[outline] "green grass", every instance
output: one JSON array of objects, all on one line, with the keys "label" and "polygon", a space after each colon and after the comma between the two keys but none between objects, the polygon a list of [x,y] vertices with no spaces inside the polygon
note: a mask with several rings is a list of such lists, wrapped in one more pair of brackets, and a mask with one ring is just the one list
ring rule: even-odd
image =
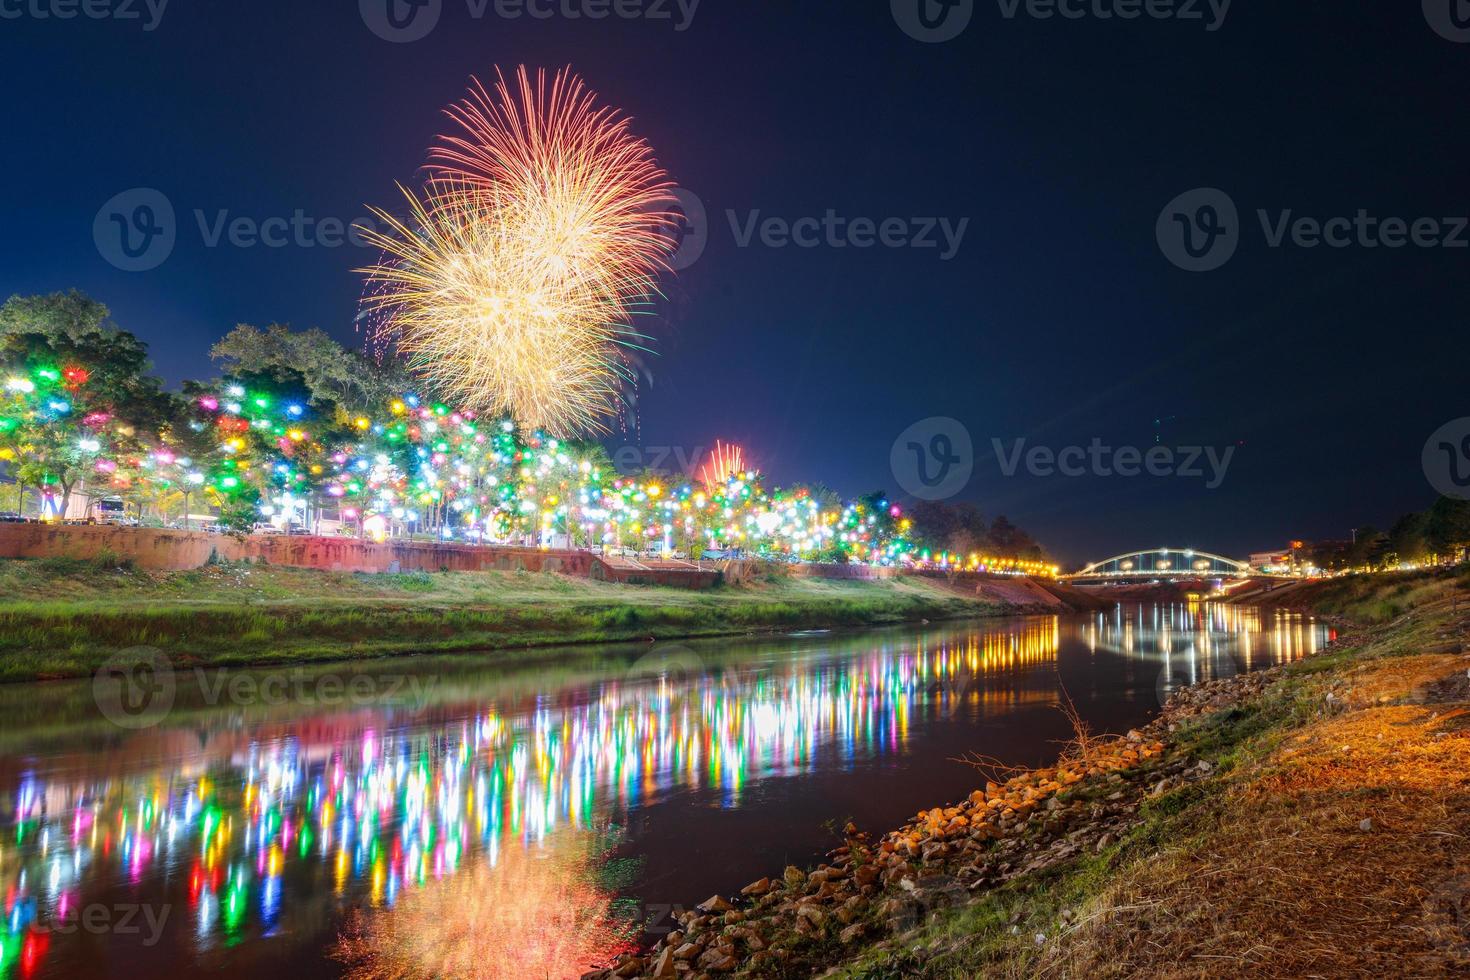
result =
[{"label": "green grass", "polygon": [[993,614],[1005,608],[967,599],[922,580],[856,581],[781,579],[701,591],[625,585],[526,572],[365,575],[242,564],[220,564],[173,574],[146,573],[105,555],[91,560],[0,561],[0,681],[85,676],[118,650],[139,646],[158,647],[177,664],[235,666],[323,661],[400,654],[521,648],[580,643],[722,635],[778,628],[836,628]]}]

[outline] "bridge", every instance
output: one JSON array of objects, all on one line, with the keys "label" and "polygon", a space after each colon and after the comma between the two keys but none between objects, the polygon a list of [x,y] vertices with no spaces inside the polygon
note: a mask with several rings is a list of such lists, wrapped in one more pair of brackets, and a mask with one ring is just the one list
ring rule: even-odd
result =
[{"label": "bridge", "polygon": [[1126,554],[1090,564],[1080,571],[1061,577],[1073,581],[1083,581],[1225,578],[1244,578],[1254,573],[1248,564],[1206,552],[1190,549],[1160,548]]}]

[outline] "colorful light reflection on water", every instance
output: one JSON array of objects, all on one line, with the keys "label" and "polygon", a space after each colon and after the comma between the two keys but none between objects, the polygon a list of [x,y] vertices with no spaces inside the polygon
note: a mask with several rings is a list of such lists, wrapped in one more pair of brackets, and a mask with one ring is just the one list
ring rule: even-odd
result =
[{"label": "colorful light reflection on water", "polygon": [[360,711],[286,719],[248,719],[230,710],[180,720],[177,728],[229,733],[193,753],[182,748],[171,722],[134,738],[154,752],[161,741],[178,760],[122,775],[89,772],[86,763],[25,768],[9,796],[0,861],[5,917],[0,932],[0,977],[67,973],[57,948],[78,938],[78,930],[56,929],[99,901],[169,903],[177,931],[186,912],[196,962],[218,965],[240,946],[296,938],[317,943],[344,909],[390,909],[405,892],[454,875],[471,860],[495,866],[504,848],[542,847],[559,829],[588,830],[679,794],[699,794],[738,810],[752,785],[771,779],[852,770],[865,760],[902,755],[915,730],[1053,701],[1063,636],[1088,657],[1109,656],[1160,664],[1163,684],[1298,658],[1328,639],[1325,630],[1295,618],[1228,609],[1176,606],[1069,619],[1047,617],[836,640],[792,640],[775,656],[769,640],[755,662],[705,646],[660,651],[633,664],[621,658],[596,682],[500,698],[493,683],[479,696],[455,692],[414,712]]}]

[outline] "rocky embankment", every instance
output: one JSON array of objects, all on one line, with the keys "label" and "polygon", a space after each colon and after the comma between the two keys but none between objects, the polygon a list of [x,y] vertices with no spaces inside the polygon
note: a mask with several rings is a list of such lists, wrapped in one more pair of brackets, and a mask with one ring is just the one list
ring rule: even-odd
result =
[{"label": "rocky embankment", "polygon": [[1054,767],[1021,773],[1001,783],[991,782],[956,805],[920,811],[908,825],[875,841],[848,824],[845,844],[831,852],[827,861],[809,873],[795,867],[751,883],[734,896],[714,896],[677,918],[680,925],[647,954],[623,956],[612,968],[587,974],[584,980],[628,978],[802,977],[816,975],[870,947],[904,946],[932,912],[966,905],[987,890],[1089,853],[1103,852],[1136,824],[1142,802],[1210,774],[1210,762],[1196,761],[1170,746],[1169,733],[1182,719],[1221,708],[1258,693],[1272,679],[1273,671],[1210,682],[1178,693],[1155,723],[1119,738],[1083,738]]}]

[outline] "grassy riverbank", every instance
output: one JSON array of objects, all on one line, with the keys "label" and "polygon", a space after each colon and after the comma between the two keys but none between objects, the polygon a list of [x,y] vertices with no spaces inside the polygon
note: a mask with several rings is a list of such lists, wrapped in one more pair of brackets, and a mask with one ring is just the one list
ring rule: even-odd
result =
[{"label": "grassy riverbank", "polygon": [[642,962],[640,976],[662,976],[680,958],[750,976],[795,978],[840,965],[834,975],[863,980],[1045,976],[1136,977],[1446,975],[1470,968],[1470,662],[1463,647],[1470,625],[1470,573],[1349,579],[1300,587],[1280,605],[1358,613],[1364,620],[1317,657],[1280,669],[1213,682],[1179,693],[1158,722],[1124,740],[1079,739],[1056,767],[988,785],[957,806],[921,812],[913,823],[876,841],[855,834],[813,875],[789,868],[783,877],[754,883],[731,913],[710,905],[684,919],[684,930]]},{"label": "grassy riverbank", "polygon": [[90,561],[56,559],[0,562],[0,682],[87,675],[118,650],[145,645],[165,651],[176,665],[258,665],[453,651],[503,651],[564,644],[736,634],[773,629],[836,628],[999,614],[1010,608],[965,597],[938,584],[916,579],[858,582],[782,578],[703,591],[611,584],[556,575],[506,572],[380,575],[335,573],[257,565],[212,566],[182,573],[145,573],[104,558]]}]

